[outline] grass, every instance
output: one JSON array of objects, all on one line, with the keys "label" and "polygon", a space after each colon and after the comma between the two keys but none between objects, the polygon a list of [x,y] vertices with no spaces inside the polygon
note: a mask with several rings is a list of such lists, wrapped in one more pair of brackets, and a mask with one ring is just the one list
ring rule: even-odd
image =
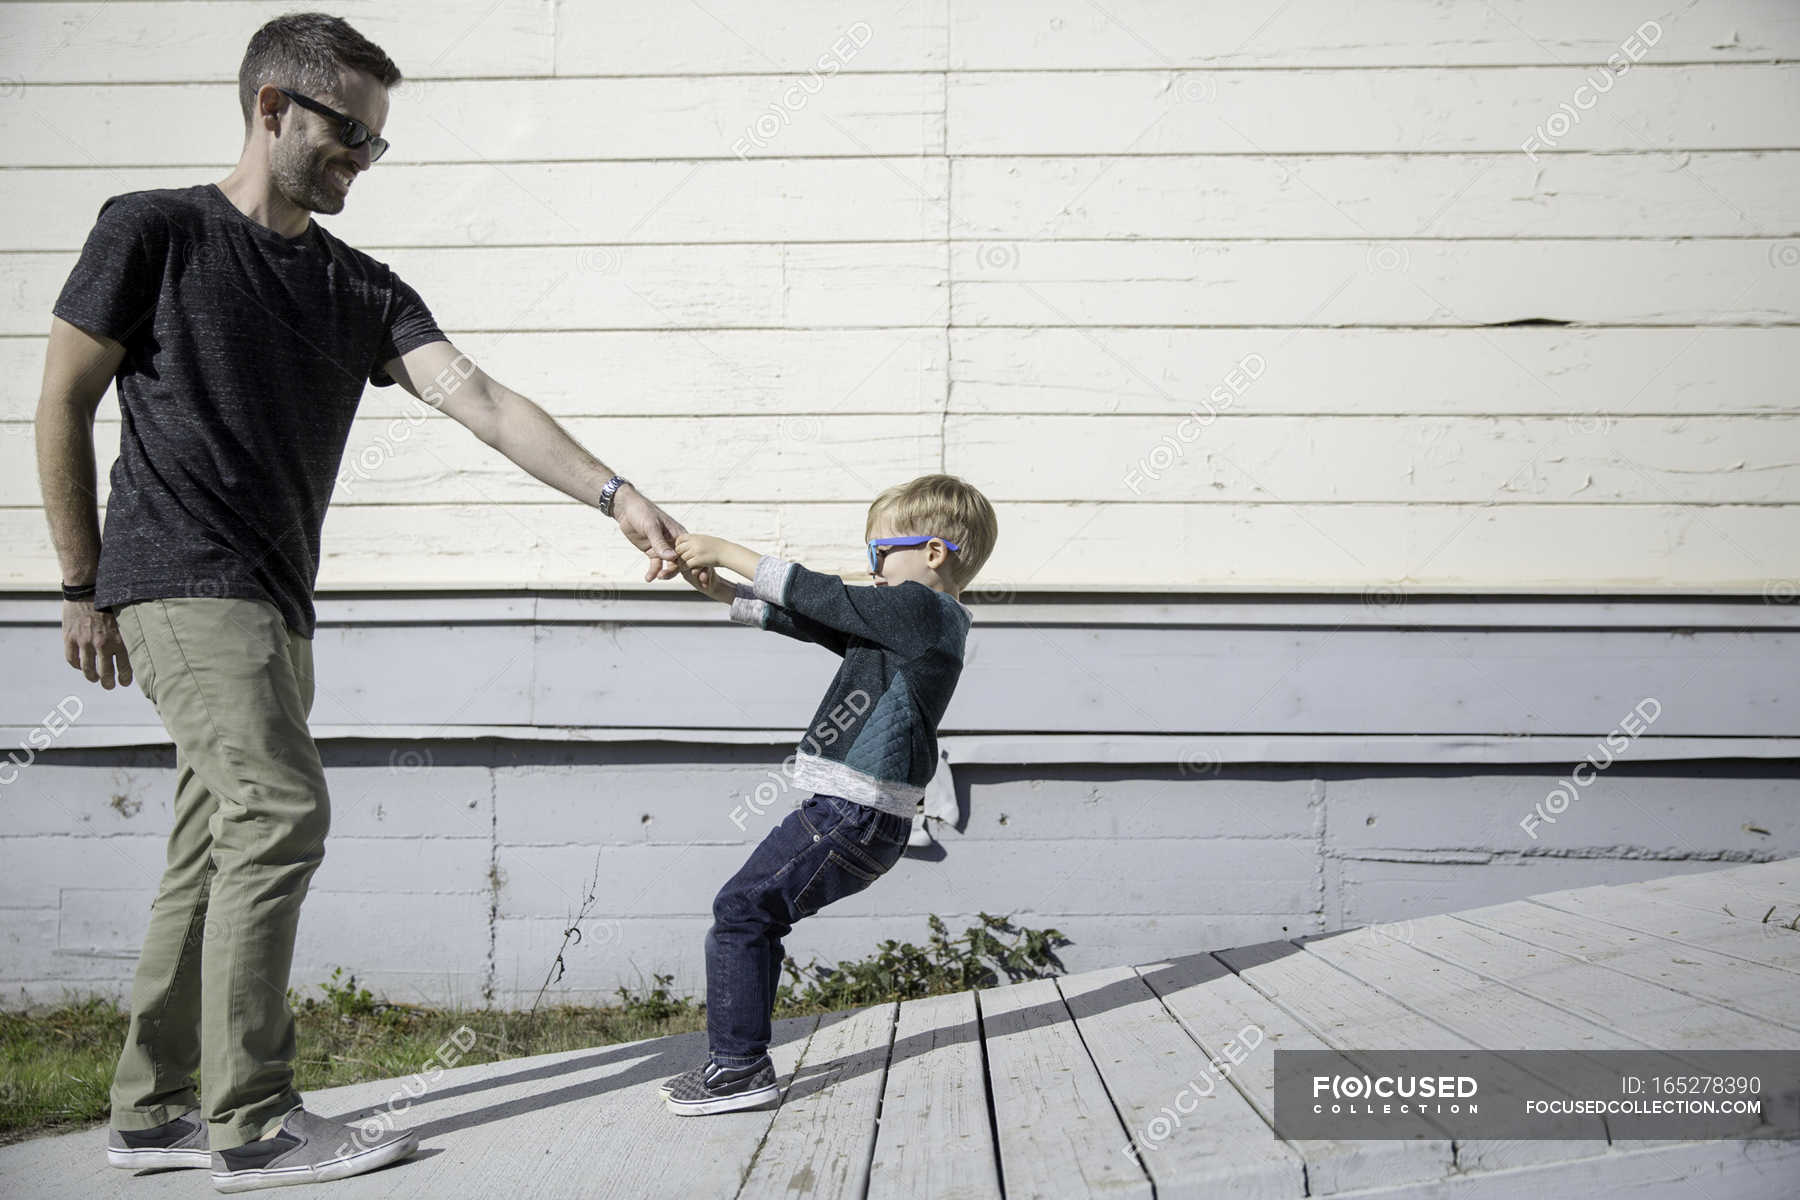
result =
[{"label": "grass", "polygon": [[[704,1012],[692,1001],[676,1000],[661,1016],[634,1000],[608,1007],[562,1006],[542,1008],[534,1014],[485,1009],[451,1010],[388,1004],[371,999],[365,1004],[334,1004],[328,991],[326,1001],[302,1001],[295,1010],[300,1055],[296,1061],[296,1086],[303,1092],[367,1080],[407,1076],[429,1065],[449,1036],[465,1026],[475,1034],[475,1044],[456,1061],[458,1066],[703,1030]],[[48,1009],[0,1014],[0,1144],[100,1123],[108,1119],[111,1079],[129,1020],[108,998],[91,997]]]},{"label": "grass", "polygon": [[35,1013],[0,1013],[0,1145],[33,1134],[104,1119],[108,1111],[107,1100],[113,1069],[126,1029],[126,1019],[108,999],[93,998]]},{"label": "grass", "polygon": [[[288,993],[297,1023],[296,1085],[303,1093],[344,1084],[407,1076],[432,1064],[449,1038],[467,1027],[475,1042],[455,1060],[461,1066],[704,1030],[704,1004],[671,991],[672,976],[656,974],[645,989],[619,988],[617,1004],[600,1007],[563,1005],[522,1012],[487,1009],[444,1009],[391,1003],[376,996],[339,968],[314,997]],[[888,940],[863,959],[827,965],[789,963],[774,1015],[783,1018],[1046,977],[1062,971],[1055,950],[1069,943],[1056,929],[1029,930],[983,912],[979,924],[952,938],[940,919],[931,915],[926,947]],[[0,1012],[0,1145],[106,1121],[112,1075],[129,1020],[108,998],[91,997],[28,1012]]]}]

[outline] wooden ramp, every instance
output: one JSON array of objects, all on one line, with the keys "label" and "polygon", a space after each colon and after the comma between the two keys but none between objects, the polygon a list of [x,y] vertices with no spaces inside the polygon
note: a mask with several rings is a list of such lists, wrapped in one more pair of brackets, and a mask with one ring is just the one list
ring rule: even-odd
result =
[{"label": "wooden ramp", "polygon": [[[1800,859],[1626,885],[1572,890],[1455,914],[779,1024],[774,1057],[790,1083],[779,1109],[701,1119],[677,1119],[662,1108],[655,1087],[705,1054],[700,1034],[447,1071],[410,1102],[400,1080],[311,1094],[312,1109],[346,1120],[376,1111],[398,1095],[425,1146],[412,1161],[320,1192],[341,1197],[799,1197],[990,1200],[1006,1197],[1283,1198],[1345,1194],[1381,1197],[1786,1200],[1800,1194],[1800,1141],[1282,1141],[1270,1132],[1274,1049],[1404,1047],[1518,1049],[1800,1049],[1800,930]],[[149,1198],[212,1194],[201,1172],[130,1175],[104,1165],[102,1132],[93,1131],[0,1148],[0,1195]],[[1222,1082],[1206,1068],[1250,1024],[1266,1037]]]}]

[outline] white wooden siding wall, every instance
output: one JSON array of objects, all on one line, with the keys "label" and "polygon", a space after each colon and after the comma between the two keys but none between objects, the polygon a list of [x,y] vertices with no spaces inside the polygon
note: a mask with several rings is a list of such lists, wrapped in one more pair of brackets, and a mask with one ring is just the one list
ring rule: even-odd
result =
[{"label": "white wooden siding wall", "polygon": [[[385,46],[408,74],[387,129],[396,148],[328,225],[417,284],[457,343],[695,525],[853,571],[863,504],[882,485],[940,466],[975,480],[1000,504],[1004,537],[988,575],[991,586],[1773,589],[1800,578],[1800,428],[1791,368],[1800,358],[1800,7],[1786,0],[1427,3],[1422,0],[1010,0],[407,1],[330,5]],[[238,149],[234,69],[253,28],[291,2],[0,5],[0,251],[0,583],[39,587],[56,574],[38,506],[29,429],[50,305],[104,196],[220,178]],[[557,585],[635,580],[632,557],[607,524],[542,487],[394,389],[369,394],[329,524],[322,586]],[[1647,55],[1533,161],[1520,147],[1649,21],[1660,31]],[[1260,374],[1213,419],[1204,405],[1247,358]],[[109,460],[118,425],[110,400],[98,436]],[[835,75],[805,73],[862,41]]]}]

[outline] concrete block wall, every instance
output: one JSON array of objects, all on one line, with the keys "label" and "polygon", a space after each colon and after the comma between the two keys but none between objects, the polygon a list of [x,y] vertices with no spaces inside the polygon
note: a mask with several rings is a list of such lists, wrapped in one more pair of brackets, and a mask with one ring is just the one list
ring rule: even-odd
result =
[{"label": "concrete block wall", "polygon": [[[943,727],[965,819],[933,855],[910,856],[877,886],[799,927],[789,945],[799,959],[863,956],[888,937],[922,941],[930,912],[960,928],[984,910],[1069,934],[1068,967],[1098,967],[1466,908],[1550,890],[1800,854],[1800,739],[1792,735],[1800,609],[1743,598],[1413,598],[1396,605],[1339,597],[1063,596],[980,603],[965,678]],[[295,982],[311,987],[340,965],[396,999],[527,1005],[543,982],[591,883],[594,900],[555,995],[591,1001],[664,973],[697,992],[711,897],[795,796],[768,786],[831,670],[831,656],[724,622],[715,607],[687,597],[471,594],[321,598],[314,722],[333,788],[332,841],[302,919]],[[0,748],[0,994],[12,1003],[126,989],[164,854],[174,776],[172,748],[142,694],[87,686],[58,659],[55,600],[0,597]],[[1650,696],[1662,711],[1558,813],[1544,806],[1585,757],[1609,761],[1604,739]]]},{"label": "concrete block wall", "polygon": [[[942,831],[941,850],[911,854],[874,887],[796,928],[787,948],[799,960],[862,956],[887,937],[923,942],[929,912],[959,930],[983,910],[1070,935],[1064,961],[1075,970],[1466,908],[1564,887],[1624,881],[1800,853],[1800,764],[1790,760],[1615,764],[1534,840],[1517,823],[1567,771],[1542,766],[1229,765],[1198,772],[1171,765],[963,766],[956,771],[963,828]],[[304,911],[293,982],[310,988],[340,966],[394,1000],[529,1006],[591,886],[594,901],[550,999],[593,1002],[666,973],[684,993],[703,991],[702,943],[713,893],[793,800],[791,792],[760,813],[752,799],[780,762],[775,748],[644,743],[557,745],[488,740],[330,742],[324,746],[333,796],[332,839]],[[6,787],[7,822],[0,830],[0,995],[9,1006],[85,993],[125,995],[161,865],[174,781],[170,749],[49,751]]]}]

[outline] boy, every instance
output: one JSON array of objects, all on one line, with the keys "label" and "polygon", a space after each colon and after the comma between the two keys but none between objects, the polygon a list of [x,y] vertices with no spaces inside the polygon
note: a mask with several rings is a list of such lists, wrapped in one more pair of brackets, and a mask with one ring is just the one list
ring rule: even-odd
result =
[{"label": "boy", "polygon": [[[715,537],[685,534],[675,548],[689,583],[730,607],[730,619],[823,645],[844,659],[794,757],[792,779],[811,795],[770,832],[716,898],[706,948],[709,1062],[665,1083],[666,1105],[679,1115],[700,1115],[766,1106],[780,1096],[768,1050],[785,937],[794,922],[867,887],[894,865],[905,849],[914,809],[938,763],[937,729],[960,674],[970,613],[957,599],[991,553],[998,530],[993,508],[981,493],[960,479],[942,474],[925,476],[881,492],[869,509],[865,532],[874,587],[859,587]],[[734,585],[717,576],[719,567],[755,581]]]}]

